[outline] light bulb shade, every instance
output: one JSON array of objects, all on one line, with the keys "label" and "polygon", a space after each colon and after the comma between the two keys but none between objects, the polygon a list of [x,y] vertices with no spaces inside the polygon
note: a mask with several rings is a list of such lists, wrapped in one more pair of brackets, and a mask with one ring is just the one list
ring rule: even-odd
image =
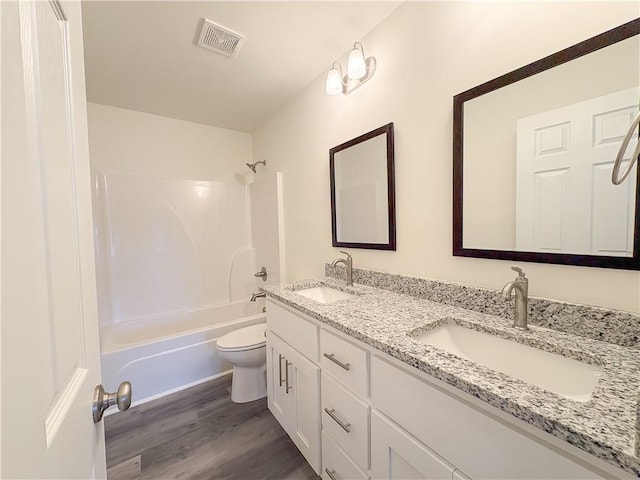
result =
[{"label": "light bulb shade", "polygon": [[342,81],[341,74],[338,69],[334,67],[329,70],[326,81],[326,93],[330,95],[337,95],[342,93],[343,89],[343,85]]},{"label": "light bulb shade", "polygon": [[357,43],[352,50],[349,55],[347,67],[347,74],[350,79],[359,79],[365,76],[367,71],[364,55],[361,45],[358,49]]}]

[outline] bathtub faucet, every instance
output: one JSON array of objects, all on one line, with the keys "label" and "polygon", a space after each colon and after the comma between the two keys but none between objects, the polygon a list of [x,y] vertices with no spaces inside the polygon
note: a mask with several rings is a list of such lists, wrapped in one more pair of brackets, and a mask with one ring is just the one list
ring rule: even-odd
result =
[{"label": "bathtub faucet", "polygon": [[257,293],[253,293],[250,300],[251,302],[255,302],[257,298],[262,298],[266,297],[266,293],[264,292],[261,292]]}]

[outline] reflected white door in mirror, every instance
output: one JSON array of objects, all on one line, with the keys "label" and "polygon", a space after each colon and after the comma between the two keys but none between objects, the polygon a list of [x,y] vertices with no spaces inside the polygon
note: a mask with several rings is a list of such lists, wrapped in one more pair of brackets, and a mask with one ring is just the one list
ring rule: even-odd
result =
[{"label": "reflected white door in mirror", "polygon": [[[609,180],[618,148],[638,110],[639,88],[635,87],[522,118],[517,121],[516,177],[516,251],[568,253],[593,255],[632,256],[634,223],[635,193],[633,181],[615,187]],[[638,142],[637,137],[632,143],[630,153]],[[630,159],[628,155],[624,160],[626,165]]]}]

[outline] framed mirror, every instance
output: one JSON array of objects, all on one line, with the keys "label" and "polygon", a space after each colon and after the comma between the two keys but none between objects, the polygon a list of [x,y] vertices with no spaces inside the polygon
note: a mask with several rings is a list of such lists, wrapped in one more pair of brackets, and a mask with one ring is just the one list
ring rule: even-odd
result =
[{"label": "framed mirror", "polygon": [[333,247],[342,247],[392,250],[396,250],[395,215],[394,163],[394,147],[393,122],[330,149],[330,179],[331,197],[332,243]]},{"label": "framed mirror", "polygon": [[[639,177],[637,164],[622,185],[613,185],[611,178],[613,165],[623,140],[638,113],[640,94],[640,18],[454,96],[453,208],[453,255],[458,256],[640,270],[640,197],[637,186]],[[628,164],[638,140],[637,128],[623,156],[623,169]]]}]

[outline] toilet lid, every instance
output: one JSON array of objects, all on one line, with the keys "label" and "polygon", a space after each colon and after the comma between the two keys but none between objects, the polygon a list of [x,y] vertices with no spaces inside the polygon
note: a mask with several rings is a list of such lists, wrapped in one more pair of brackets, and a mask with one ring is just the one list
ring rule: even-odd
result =
[{"label": "toilet lid", "polygon": [[263,344],[266,342],[265,331],[266,333],[266,323],[261,323],[261,324],[245,327],[231,332],[221,337],[217,341],[217,347],[225,349],[245,349]]}]

